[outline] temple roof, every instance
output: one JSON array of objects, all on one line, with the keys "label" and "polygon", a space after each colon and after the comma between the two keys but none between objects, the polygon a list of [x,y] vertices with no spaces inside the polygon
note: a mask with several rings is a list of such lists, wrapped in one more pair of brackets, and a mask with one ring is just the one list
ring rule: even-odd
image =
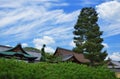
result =
[{"label": "temple roof", "polygon": [[22,44],[19,44],[13,48],[10,49],[5,52],[12,52],[10,51],[15,52],[22,52],[20,53],[29,54],[25,51],[24,50],[21,45]]},{"label": "temple roof", "polygon": [[25,54],[20,52],[10,52],[2,51],[4,52],[0,52],[1,55],[8,56],[13,56],[18,55],[22,56],[26,58],[37,58],[29,54]]},{"label": "temple roof", "polygon": [[86,63],[91,62],[89,60],[85,58],[83,54],[80,54],[67,49],[62,48],[58,47],[55,52],[54,55],[57,56],[62,56],[62,60],[65,61],[70,60],[68,59],[73,58],[80,63]]},{"label": "temple roof", "polygon": [[10,49],[3,51],[5,50],[1,51],[0,50],[0,55],[5,56],[14,56],[23,57],[29,59],[36,59],[38,57],[35,57],[29,54],[25,51],[24,50],[21,45],[22,44],[19,44],[13,48],[8,48]]},{"label": "temple roof", "polygon": [[11,49],[12,47],[1,45],[0,46],[0,51],[5,51]]}]

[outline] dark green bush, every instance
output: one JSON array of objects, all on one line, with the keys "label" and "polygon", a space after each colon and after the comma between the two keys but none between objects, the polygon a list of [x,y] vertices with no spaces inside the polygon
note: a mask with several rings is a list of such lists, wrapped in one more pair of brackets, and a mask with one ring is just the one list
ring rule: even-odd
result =
[{"label": "dark green bush", "polygon": [[85,65],[81,65],[70,62],[68,63],[27,63],[22,61],[12,60],[4,59],[0,59],[0,79],[118,79],[116,78],[115,78],[115,74],[105,67],[99,67],[95,68],[89,67]]}]

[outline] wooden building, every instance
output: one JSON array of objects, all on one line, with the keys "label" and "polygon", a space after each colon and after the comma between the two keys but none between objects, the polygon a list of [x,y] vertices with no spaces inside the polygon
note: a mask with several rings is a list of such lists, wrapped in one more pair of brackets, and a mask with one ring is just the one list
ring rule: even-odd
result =
[{"label": "wooden building", "polygon": [[[21,45],[22,44],[18,44],[16,47],[12,48],[13,47],[1,46],[0,57],[11,58],[15,58],[20,60],[24,60],[30,62],[34,62],[34,60],[38,57],[35,57],[29,54],[25,51],[24,50]],[[4,48],[3,50],[2,52],[2,48]],[[5,49],[5,50],[4,51],[4,49]]]},{"label": "wooden building", "polygon": [[84,63],[89,63],[90,61],[89,60],[85,58],[83,54],[79,54],[74,52],[73,51],[61,48],[58,47],[55,52],[54,55],[54,56],[58,56],[62,58],[62,61],[70,61],[83,64]]},{"label": "wooden building", "polygon": [[120,61],[115,61],[111,60],[107,62],[108,68],[113,71],[116,72],[120,72]]}]

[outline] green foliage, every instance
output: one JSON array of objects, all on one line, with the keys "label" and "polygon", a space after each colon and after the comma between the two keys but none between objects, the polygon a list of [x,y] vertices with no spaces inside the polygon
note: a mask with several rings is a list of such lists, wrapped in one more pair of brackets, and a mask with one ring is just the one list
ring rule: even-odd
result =
[{"label": "green foliage", "polygon": [[24,50],[27,51],[32,51],[38,53],[42,52],[38,49],[31,47],[25,47]]},{"label": "green foliage", "polygon": [[74,63],[71,62],[67,63],[45,63],[47,62],[41,63],[27,63],[22,61],[12,60],[4,59],[0,59],[0,79],[118,79],[115,76],[114,72],[111,71],[105,67],[101,66],[101,67],[92,68],[94,67],[89,67],[85,65],[81,65]]},{"label": "green foliage", "polygon": [[54,63],[62,62],[62,57],[58,56],[50,55],[51,56],[47,57],[47,62]]},{"label": "green foliage", "polygon": [[97,15],[98,15],[94,8],[88,7],[89,8],[84,8],[82,9],[77,21],[76,25],[74,26],[74,30],[75,29],[73,33],[74,33],[75,37],[74,36],[74,41],[76,45],[76,46],[73,50],[76,52],[80,53],[84,53],[86,55],[86,59],[87,57],[91,62],[92,65],[96,63],[100,63],[104,61],[104,60],[107,55],[106,51],[102,52],[102,50],[104,46],[102,44],[103,40],[104,39],[99,36],[101,36],[103,32],[101,31],[100,30],[99,25],[97,23],[98,19]]},{"label": "green foliage", "polygon": [[48,59],[52,57],[53,55],[54,54],[46,53],[45,54],[46,58]]}]

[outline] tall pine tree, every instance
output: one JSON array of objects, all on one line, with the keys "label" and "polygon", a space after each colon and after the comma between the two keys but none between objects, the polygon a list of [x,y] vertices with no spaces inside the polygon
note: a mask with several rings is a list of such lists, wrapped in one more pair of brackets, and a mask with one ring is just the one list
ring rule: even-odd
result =
[{"label": "tall pine tree", "polygon": [[94,8],[90,7],[85,7],[87,8],[83,8],[81,11],[80,16],[79,14],[78,19],[76,25],[75,24],[74,29],[75,29],[73,33],[75,35],[74,38],[74,42],[76,45],[76,47],[72,50],[79,53],[84,53],[87,59],[88,58],[90,61],[92,66],[93,65],[96,63],[99,63],[103,61],[105,60],[103,59],[105,59],[107,55],[106,51],[101,52],[103,51],[101,50],[105,47],[102,44],[103,40],[104,39],[100,37],[103,33],[104,32],[100,31],[100,28],[98,24],[97,23],[98,19],[97,15],[98,15]]}]

